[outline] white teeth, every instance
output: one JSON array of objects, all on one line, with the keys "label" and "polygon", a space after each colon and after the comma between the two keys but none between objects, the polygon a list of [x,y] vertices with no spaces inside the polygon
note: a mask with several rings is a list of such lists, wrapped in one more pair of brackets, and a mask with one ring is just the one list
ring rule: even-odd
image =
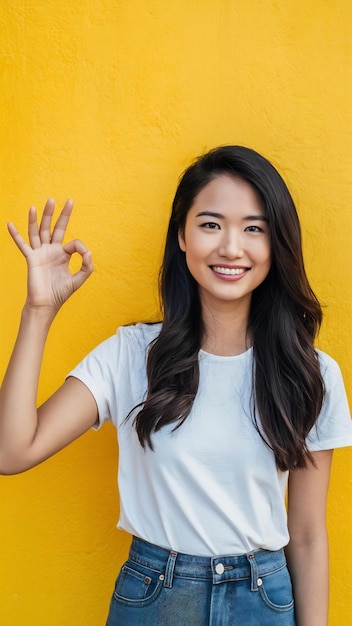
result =
[{"label": "white teeth", "polygon": [[216,266],[213,266],[213,270],[218,273],[226,275],[236,275],[243,274],[246,270],[243,268],[228,268]]}]

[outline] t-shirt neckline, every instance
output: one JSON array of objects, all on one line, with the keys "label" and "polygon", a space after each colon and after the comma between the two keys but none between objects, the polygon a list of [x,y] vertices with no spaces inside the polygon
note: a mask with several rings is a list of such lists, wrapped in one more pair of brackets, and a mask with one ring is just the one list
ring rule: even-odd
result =
[{"label": "t-shirt neckline", "polygon": [[240,360],[248,357],[252,354],[253,350],[253,346],[252,346],[240,354],[223,356],[224,355],[218,355],[208,352],[203,349],[199,349],[199,355],[203,357],[215,360],[227,361],[231,361]]}]

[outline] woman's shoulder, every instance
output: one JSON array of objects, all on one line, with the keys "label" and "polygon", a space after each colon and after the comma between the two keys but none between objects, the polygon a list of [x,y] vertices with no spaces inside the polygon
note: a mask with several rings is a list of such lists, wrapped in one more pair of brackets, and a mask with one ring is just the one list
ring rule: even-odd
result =
[{"label": "woman's shoulder", "polygon": [[325,396],[319,417],[316,424],[312,429],[307,439],[309,450],[314,451],[343,447],[352,445],[352,425],[350,417],[350,411],[346,392],[341,371],[337,361],[330,355],[320,350],[316,350],[319,361],[325,387]]},{"label": "woman's shoulder", "polygon": [[350,416],[348,405],[347,395],[342,372],[338,362],[329,354],[318,349],[317,351],[320,367],[325,387],[325,398],[323,406],[327,407],[335,402],[343,404],[349,416]]},{"label": "woman's shoulder", "polygon": [[118,327],[114,335],[110,336],[97,345],[91,350],[83,361],[89,361],[104,362],[116,365],[117,362],[121,362],[121,357],[135,355],[136,358],[147,353],[149,345],[156,339],[160,332],[162,323],[137,323]]},{"label": "woman's shoulder", "polygon": [[110,338],[114,344],[116,349],[120,355],[125,354],[133,355],[137,358],[147,353],[150,346],[160,333],[162,325],[162,322],[152,323],[140,323],[142,322],[118,327],[118,328],[113,338]]},{"label": "woman's shoulder", "polygon": [[121,340],[131,344],[137,344],[144,348],[148,347],[149,344],[157,338],[160,333],[162,325],[162,322],[146,323],[139,322],[137,323],[119,327],[116,332],[116,336]]},{"label": "woman's shoulder", "polygon": [[337,377],[341,377],[341,372],[340,367],[337,361],[329,354],[317,348],[316,351],[318,358],[322,375],[325,381],[325,382],[333,380]]}]

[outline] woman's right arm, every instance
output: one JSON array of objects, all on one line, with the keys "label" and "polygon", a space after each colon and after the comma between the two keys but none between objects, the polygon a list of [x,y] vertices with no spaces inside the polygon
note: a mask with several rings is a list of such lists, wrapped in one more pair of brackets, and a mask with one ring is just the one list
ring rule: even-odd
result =
[{"label": "woman's right arm", "polygon": [[[51,224],[55,201],[49,200],[46,204],[39,228],[35,208],[30,208],[28,224],[29,245],[19,234],[12,223],[8,227],[12,238],[26,259],[28,270],[28,286],[27,297],[21,316],[19,332],[0,392],[0,473],[5,474],[19,473],[36,465],[67,445],[91,427],[97,420],[97,406],[91,393],[81,381],[70,377],[38,410],[36,404],[39,378],[46,338],[52,322],[61,306],[85,281],[93,270],[91,255],[82,242],[76,240],[63,245],[63,240],[73,207],[72,200],[66,203],[53,229]],[[75,252],[82,256],[82,265],[77,273],[71,274],[68,263]]]}]

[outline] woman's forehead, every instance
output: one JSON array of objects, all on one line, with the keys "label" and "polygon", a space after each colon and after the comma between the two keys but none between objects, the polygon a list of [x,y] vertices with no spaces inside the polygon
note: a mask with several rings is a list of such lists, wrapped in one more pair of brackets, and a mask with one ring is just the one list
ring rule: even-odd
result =
[{"label": "woman's forehead", "polygon": [[195,197],[190,209],[193,213],[198,210],[213,210],[214,212],[229,211],[232,209],[254,210],[254,214],[265,215],[264,203],[258,191],[248,182],[241,178],[225,174],[219,175],[204,186]]}]

